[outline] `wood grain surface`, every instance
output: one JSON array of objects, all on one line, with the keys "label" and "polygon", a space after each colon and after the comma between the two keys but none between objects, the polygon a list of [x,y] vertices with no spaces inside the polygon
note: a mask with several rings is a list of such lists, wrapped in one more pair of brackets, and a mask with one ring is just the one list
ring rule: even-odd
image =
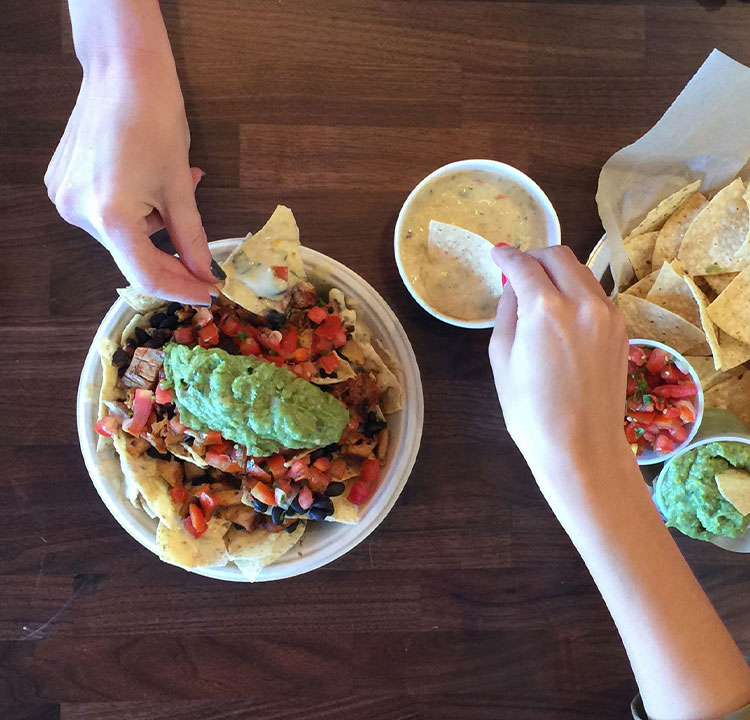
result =
[{"label": "wood grain surface", "polygon": [[[0,35],[0,434],[5,444],[0,527],[0,717],[10,720],[356,719],[361,720],[624,718],[636,688],[618,636],[588,573],[543,501],[523,461],[504,430],[485,354],[490,332],[464,331],[441,324],[419,309],[399,280],[391,248],[395,217],[405,196],[422,177],[446,161],[484,156],[513,163],[538,180],[559,212],[565,242],[584,260],[601,232],[594,199],[599,170],[608,157],[652,126],[714,46],[750,64],[750,7],[742,2],[658,0],[528,2],[367,0],[172,0],[162,3],[183,86],[192,134],[192,160],[208,172],[198,191],[199,206],[211,240],[257,230],[278,201],[293,207],[306,244],[351,266],[377,288],[403,322],[421,366],[426,405],[422,450],[403,495],[381,527],[356,549],[324,569],[291,580],[250,586],[220,583],[163,564],[129,537],[108,513],[89,480],[78,447],[74,408],[79,372],[90,342],[122,279],[106,250],[59,218],[46,196],[42,176],[76,98],[80,76],[62,0],[3,0]],[[744,652],[750,653],[749,559],[706,544],[675,538]],[[457,481],[462,485],[460,502],[446,488]]]}]

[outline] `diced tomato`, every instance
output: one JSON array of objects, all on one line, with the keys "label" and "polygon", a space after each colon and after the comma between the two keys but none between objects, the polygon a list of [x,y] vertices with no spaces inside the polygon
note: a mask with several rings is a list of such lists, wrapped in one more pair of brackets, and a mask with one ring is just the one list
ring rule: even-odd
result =
[{"label": "diced tomato", "polygon": [[279,355],[274,356],[268,355],[261,358],[265,361],[274,364],[279,367],[283,366],[285,363],[285,358]]},{"label": "diced tomato", "polygon": [[378,483],[380,474],[380,465],[377,459],[368,459],[363,462],[359,478],[354,482],[347,498],[354,504],[359,505],[365,502],[374,492]]},{"label": "diced tomato", "polygon": [[324,492],[330,483],[332,479],[330,475],[321,471],[314,467],[312,466],[307,468],[307,480],[310,487],[314,492]]},{"label": "diced tomato", "polygon": [[657,415],[653,424],[657,428],[660,430],[667,430],[672,431],[679,427],[683,427],[683,423],[679,416],[675,417],[666,417],[662,415]]},{"label": "diced tomato", "polygon": [[226,442],[219,431],[209,430],[204,433],[203,438],[201,444],[205,446],[214,445]]},{"label": "diced tomato", "polygon": [[291,369],[296,375],[303,379],[308,380],[315,376],[316,372],[316,368],[312,362],[307,361],[292,366]]},{"label": "diced tomato", "polygon": [[646,425],[653,423],[656,416],[656,412],[649,412],[629,411],[625,414],[630,420]]},{"label": "diced tomato", "polygon": [[172,340],[179,344],[190,344],[194,342],[194,331],[193,327],[179,327],[172,332]]},{"label": "diced tomato", "polygon": [[135,392],[133,404],[133,417],[123,422],[123,429],[135,436],[139,435],[144,431],[153,407],[153,394],[150,390],[138,388]]},{"label": "diced tomato", "polygon": [[308,360],[310,356],[310,349],[303,347],[299,347],[292,353],[292,357],[294,361],[299,363],[304,362]]},{"label": "diced tomato", "polygon": [[205,517],[200,505],[192,502],[189,506],[189,513],[184,522],[186,528],[194,537],[199,538],[207,529],[207,525]]},{"label": "diced tomato", "polygon": [[210,466],[224,471],[228,471],[230,466],[233,462],[231,456],[227,454],[217,452],[213,450],[207,450],[204,460]]},{"label": "diced tomato", "polygon": [[309,460],[307,464],[301,460],[295,460],[288,469],[288,477],[297,480],[306,478],[308,476],[309,466]]},{"label": "diced tomato", "polygon": [[266,459],[266,463],[275,481],[285,477],[286,477],[288,470],[285,464],[285,461],[282,455],[276,454]]},{"label": "diced tomato", "polygon": [[258,356],[261,352],[260,346],[255,338],[249,337],[238,341],[238,345],[241,354],[246,356],[249,355]]},{"label": "diced tomato", "polygon": [[657,452],[666,453],[673,452],[675,447],[674,442],[670,436],[666,433],[662,432],[656,439],[655,443],[654,448]]},{"label": "diced tomato", "polygon": [[235,316],[230,314],[221,324],[220,327],[223,333],[231,337],[233,337],[240,331],[241,325],[240,319]]},{"label": "diced tomato", "polygon": [[188,427],[180,422],[178,413],[174,417],[169,420],[169,428],[175,433],[179,435],[185,432]]},{"label": "diced tomato", "polygon": [[636,443],[639,437],[643,433],[638,433],[638,429],[642,427],[634,422],[629,422],[625,427],[625,434],[627,439],[629,443]]},{"label": "diced tomato", "polygon": [[660,348],[653,348],[650,352],[650,354],[646,363],[646,367],[648,371],[654,374],[659,374],[668,361],[669,357],[667,353]]},{"label": "diced tomato", "polygon": [[332,476],[338,480],[341,480],[344,476],[346,472],[347,467],[345,462],[339,458],[336,458],[331,464],[328,471]]},{"label": "diced tomato", "polygon": [[230,455],[232,452],[234,445],[232,441],[222,438],[218,443],[214,443],[212,449],[213,451],[218,453]]},{"label": "diced tomato", "polygon": [[155,402],[158,404],[169,404],[173,402],[173,392],[171,388],[163,388],[161,381],[157,386],[155,393]]},{"label": "diced tomato", "polygon": [[339,357],[334,353],[330,353],[320,357],[319,362],[324,371],[329,374],[334,372],[339,364]]},{"label": "diced tomato", "polygon": [[207,307],[200,307],[192,318],[192,322],[194,326],[201,328],[210,323],[213,323],[214,318],[211,310]]},{"label": "diced tomato", "polygon": [[208,348],[216,346],[219,341],[219,333],[218,329],[214,323],[211,322],[200,328],[198,335],[199,335],[198,341],[201,347]]},{"label": "diced tomato", "polygon": [[341,317],[337,315],[329,314],[314,332],[324,338],[332,341],[339,331],[341,327]]},{"label": "diced tomato", "polygon": [[696,412],[695,414],[695,409],[691,401],[686,399],[680,399],[675,403],[675,407],[679,409],[681,419],[686,423],[691,423],[695,422]]},{"label": "diced tomato", "polygon": [[209,491],[206,490],[202,490],[198,498],[206,520],[210,519],[213,511],[219,504],[216,496]]},{"label": "diced tomato", "polygon": [[112,437],[117,431],[117,422],[113,416],[108,415],[97,420],[94,426],[94,430],[99,434],[105,437]]},{"label": "diced tomato", "polygon": [[271,475],[253,460],[249,460],[246,464],[246,470],[247,474],[256,479],[268,483],[272,481]]},{"label": "diced tomato", "polygon": [[314,500],[312,490],[307,486],[303,486],[299,493],[297,497],[297,501],[300,506],[301,507],[306,510],[312,506]]},{"label": "diced tomato", "polygon": [[258,339],[261,345],[265,348],[274,352],[278,352],[280,344],[282,340],[282,336],[281,332],[264,328],[262,333],[259,334]]},{"label": "diced tomato", "polygon": [[323,322],[328,316],[327,308],[316,306],[307,311],[308,318],[314,323],[319,324]]},{"label": "diced tomato", "polygon": [[298,341],[298,335],[295,328],[290,328],[284,336],[279,344],[279,354],[284,357],[288,357],[291,356],[297,347]]},{"label": "diced tomato", "polygon": [[335,348],[343,347],[347,343],[347,339],[346,332],[342,329],[337,332],[332,341]]},{"label": "diced tomato", "polygon": [[182,503],[189,499],[189,493],[182,484],[177,484],[171,488],[169,492],[171,498],[173,502],[178,503]]},{"label": "diced tomato", "polygon": [[264,483],[259,481],[255,484],[251,490],[251,495],[263,503],[270,506],[276,506],[276,501],[273,489]]},{"label": "diced tomato", "polygon": [[642,347],[634,345],[629,345],[629,360],[634,363],[635,366],[639,367],[645,364],[647,359],[647,356],[645,351]]},{"label": "diced tomato", "polygon": [[288,278],[288,266],[272,266],[272,270],[277,277],[287,282]]},{"label": "diced tomato", "polygon": [[674,428],[669,430],[670,435],[674,441],[678,444],[682,443],[687,439],[688,435],[688,430],[684,424],[680,424]]},{"label": "diced tomato", "polygon": [[697,389],[693,381],[688,381],[683,384],[677,385],[661,385],[653,388],[652,393],[659,397],[680,399],[693,397],[697,395]]},{"label": "diced tomato", "polygon": [[670,406],[664,408],[661,412],[662,416],[669,418],[680,418],[680,409],[674,406]]},{"label": "diced tomato", "polygon": [[330,459],[326,457],[319,457],[312,465],[319,470],[324,472],[329,470],[331,463]]},{"label": "diced tomato", "polygon": [[314,334],[312,339],[311,346],[312,353],[316,355],[322,355],[329,352],[333,349],[333,342],[319,335]]}]

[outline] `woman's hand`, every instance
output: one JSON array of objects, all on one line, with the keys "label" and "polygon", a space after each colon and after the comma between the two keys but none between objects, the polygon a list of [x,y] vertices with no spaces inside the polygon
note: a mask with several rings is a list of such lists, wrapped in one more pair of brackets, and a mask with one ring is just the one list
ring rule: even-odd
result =
[{"label": "woman's hand", "polygon": [[[70,2],[76,46],[85,72],[78,100],[44,178],[50,197],[65,220],[87,231],[110,251],[127,280],[146,294],[190,303],[209,304],[216,280],[210,269],[211,256],[193,192],[202,172],[188,164],[189,134],[177,73],[156,2],[131,2],[93,3]],[[148,237],[166,225],[180,259],[158,250]],[[132,38],[148,44],[150,36],[154,40],[148,48],[135,45]]]},{"label": "woman's hand", "polygon": [[507,428],[540,482],[552,471],[584,458],[591,462],[611,455],[613,448],[630,450],[624,436],[623,423],[628,351],[624,320],[587,267],[579,263],[569,247],[559,246],[523,253],[507,246],[493,249],[493,258],[509,280],[498,306],[495,327],[489,347],[490,360]]}]

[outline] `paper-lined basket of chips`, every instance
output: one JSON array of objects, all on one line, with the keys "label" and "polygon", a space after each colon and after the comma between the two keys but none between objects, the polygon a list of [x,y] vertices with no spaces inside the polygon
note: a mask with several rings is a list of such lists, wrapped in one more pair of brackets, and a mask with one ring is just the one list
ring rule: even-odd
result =
[{"label": "paper-lined basket of chips", "polygon": [[[726,410],[750,428],[750,202],[750,126],[744,120],[750,110],[750,69],[715,50],[657,124],[638,141],[614,154],[602,169],[596,200],[606,234],[588,262],[599,278],[609,269],[613,283],[612,297],[625,317],[629,336],[651,339],[670,346],[686,357],[699,376],[705,395],[705,408]],[[731,480],[735,483],[750,482],[749,474]],[[694,537],[712,539],[695,532]]]}]

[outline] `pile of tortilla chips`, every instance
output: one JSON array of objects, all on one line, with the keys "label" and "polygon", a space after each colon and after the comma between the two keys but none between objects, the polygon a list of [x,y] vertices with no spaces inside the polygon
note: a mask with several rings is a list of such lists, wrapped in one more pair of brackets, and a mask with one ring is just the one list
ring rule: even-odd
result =
[{"label": "pile of tortilla chips", "polygon": [[[187,531],[168,493],[171,463],[129,450],[135,439],[120,428],[111,438],[98,437],[98,451],[105,455],[114,449],[119,459],[124,481],[124,493],[130,502],[158,521],[156,536],[160,558],[166,562],[188,569],[224,565],[232,561],[247,579],[254,581],[262,569],[278,559],[301,540],[307,522],[302,518],[293,532],[270,533],[260,528],[250,532],[234,528],[229,520],[214,516],[209,520],[206,532],[197,540]],[[269,310],[286,311],[284,291],[307,280],[300,253],[299,231],[291,211],[283,206],[278,206],[266,225],[254,235],[248,235],[221,266],[228,278],[221,289],[223,295],[253,313],[260,314]],[[340,382],[356,375],[353,366],[373,373],[379,383],[381,394],[377,409],[383,416],[403,409],[403,389],[392,369],[399,366],[381,345],[375,349],[365,328],[352,308],[348,307],[343,292],[334,288],[329,291],[329,300],[340,307],[343,320],[355,328],[352,338],[341,350],[339,367],[335,377],[313,378],[311,382],[322,385]],[[107,338],[100,341],[99,348],[103,371],[98,417],[103,418],[122,398],[122,389],[118,385],[118,373],[111,360],[115,350],[126,343],[137,327],[148,328],[150,316],[166,307],[165,300],[141,295],[131,288],[117,290],[121,296],[136,312],[117,340]],[[289,265],[290,282],[273,297],[260,296],[256,293],[258,268],[262,264]],[[345,493],[332,499],[335,511],[325,520],[352,524],[358,521],[358,507],[349,502]],[[187,442],[168,446],[168,451],[185,463],[200,468],[209,467]],[[349,486],[359,473],[359,466],[350,465],[341,480]],[[307,448],[289,462],[313,451]]]}]

